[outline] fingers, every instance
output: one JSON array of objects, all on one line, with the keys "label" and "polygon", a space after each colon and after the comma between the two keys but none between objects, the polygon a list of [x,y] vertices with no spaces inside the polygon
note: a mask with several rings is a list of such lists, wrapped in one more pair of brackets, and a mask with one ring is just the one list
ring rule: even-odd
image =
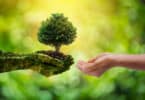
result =
[{"label": "fingers", "polygon": [[99,58],[94,62],[87,65],[87,67],[85,67],[85,70],[89,72],[96,71],[94,70],[99,70],[103,69],[103,68],[105,64],[104,57],[101,57]]},{"label": "fingers", "polygon": [[96,69],[100,69],[98,65],[98,68],[97,67],[95,64],[96,63],[90,63],[83,61],[78,61],[77,66],[80,70],[87,72],[91,72],[96,70]]},{"label": "fingers", "polygon": [[97,65],[92,65],[89,63],[87,63],[83,61],[79,61],[77,64],[77,67],[84,73],[88,75],[97,76],[98,77],[102,75],[107,69],[107,68],[101,65],[95,66]]},{"label": "fingers", "polygon": [[78,61],[77,66],[80,70],[83,70],[83,66],[82,68],[83,64],[83,61]]},{"label": "fingers", "polygon": [[84,70],[88,64],[87,62],[80,60],[79,62],[78,60],[77,66],[79,69],[84,71]]},{"label": "fingers", "polygon": [[91,63],[95,61],[96,59],[96,57],[95,57],[91,59],[87,62],[90,63]]},{"label": "fingers", "polygon": [[102,74],[98,71],[97,73],[97,70],[90,70],[90,66],[91,67],[93,66],[88,63],[83,61],[78,61],[77,66],[82,72],[88,75],[96,76],[100,76]]},{"label": "fingers", "polygon": [[84,68],[85,69],[80,68],[81,71],[87,75],[95,76],[98,77],[102,75],[102,72],[100,70],[88,71]]}]

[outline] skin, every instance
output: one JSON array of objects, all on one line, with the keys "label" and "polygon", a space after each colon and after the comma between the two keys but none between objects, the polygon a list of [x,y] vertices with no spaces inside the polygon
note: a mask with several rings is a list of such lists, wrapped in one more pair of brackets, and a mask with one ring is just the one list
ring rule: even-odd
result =
[{"label": "skin", "polygon": [[77,66],[80,70],[86,74],[94,76],[98,76],[98,77],[102,75],[103,73],[111,68],[118,66],[122,66],[122,67],[134,69],[139,70],[145,70],[145,54],[136,55],[120,54],[114,54],[108,53],[104,53],[99,55],[98,55],[95,57],[87,61],[81,61],[83,60],[78,61]]}]

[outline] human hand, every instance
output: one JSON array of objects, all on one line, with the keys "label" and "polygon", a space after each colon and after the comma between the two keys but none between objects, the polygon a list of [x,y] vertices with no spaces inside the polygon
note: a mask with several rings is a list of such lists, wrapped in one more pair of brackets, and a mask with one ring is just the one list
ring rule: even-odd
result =
[{"label": "human hand", "polygon": [[96,57],[92,59],[91,59],[88,61],[87,62],[83,61],[82,60],[78,61],[77,66],[80,70],[86,74],[94,76],[100,76],[106,71],[110,68],[113,67],[113,61],[112,57],[113,59],[113,55],[108,53],[104,53],[100,55],[99,55]]}]

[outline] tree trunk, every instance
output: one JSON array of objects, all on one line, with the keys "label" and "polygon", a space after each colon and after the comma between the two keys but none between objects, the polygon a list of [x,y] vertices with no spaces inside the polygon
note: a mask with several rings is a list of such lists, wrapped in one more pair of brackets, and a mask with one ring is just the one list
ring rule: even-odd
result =
[{"label": "tree trunk", "polygon": [[55,48],[55,52],[59,52],[60,50],[61,45],[56,45]]}]

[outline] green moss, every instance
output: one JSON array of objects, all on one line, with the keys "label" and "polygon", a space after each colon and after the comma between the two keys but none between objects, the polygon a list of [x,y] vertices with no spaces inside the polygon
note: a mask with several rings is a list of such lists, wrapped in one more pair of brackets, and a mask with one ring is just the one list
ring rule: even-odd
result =
[{"label": "green moss", "polygon": [[35,53],[29,54],[21,54],[9,53],[11,52],[7,53],[1,52],[0,55],[0,72],[7,72],[15,70],[30,69],[31,69],[40,73],[46,76],[48,76],[56,74],[61,73],[69,69],[69,67],[73,64],[73,60],[71,56],[70,55],[66,56],[66,57],[63,61],[58,59],[56,59],[44,54]]}]

